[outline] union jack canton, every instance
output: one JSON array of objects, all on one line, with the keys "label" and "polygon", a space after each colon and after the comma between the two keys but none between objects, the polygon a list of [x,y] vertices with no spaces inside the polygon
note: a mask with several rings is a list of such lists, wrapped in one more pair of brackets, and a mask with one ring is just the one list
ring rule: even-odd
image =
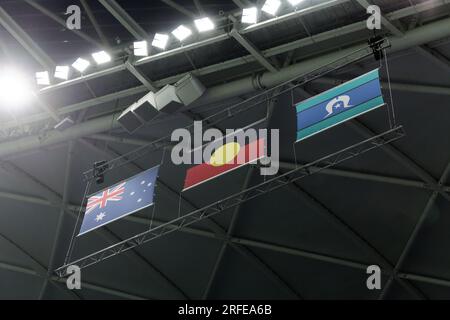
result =
[{"label": "union jack canton", "polygon": [[153,205],[154,191],[156,180],[158,176],[159,166],[157,166],[132,177],[124,181],[122,181],[111,187],[103,190],[89,197],[87,202],[86,209],[82,224],[78,236],[79,236],[126,216]]}]

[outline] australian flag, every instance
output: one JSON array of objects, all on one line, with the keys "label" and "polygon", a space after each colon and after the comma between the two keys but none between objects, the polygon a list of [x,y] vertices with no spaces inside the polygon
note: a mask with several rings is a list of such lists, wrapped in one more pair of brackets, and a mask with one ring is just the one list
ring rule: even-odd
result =
[{"label": "australian flag", "polygon": [[126,216],[153,205],[154,191],[155,184],[158,176],[159,165],[132,177],[124,181],[122,181],[109,188],[103,190],[89,197],[83,221],[78,235],[84,234]]}]

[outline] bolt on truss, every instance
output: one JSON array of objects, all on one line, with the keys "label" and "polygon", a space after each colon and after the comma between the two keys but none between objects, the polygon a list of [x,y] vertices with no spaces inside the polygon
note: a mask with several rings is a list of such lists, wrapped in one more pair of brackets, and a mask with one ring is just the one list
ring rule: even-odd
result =
[{"label": "bolt on truss", "polygon": [[[274,87],[265,90],[243,101],[233,105],[203,119],[206,127],[212,127],[226,120],[234,117],[242,113],[261,106],[266,106],[267,102],[281,95],[292,91],[324,76],[336,70],[357,62],[362,60],[374,54],[374,45],[381,51],[390,47],[389,39],[384,38],[376,41],[366,47],[361,48],[330,63],[320,67],[300,76],[296,76]],[[146,145],[132,151],[108,162],[107,167],[104,172],[105,173],[115,168],[123,166],[140,158],[149,153],[156,151],[174,144],[171,140],[171,135],[167,135]],[[85,180],[89,181],[95,178],[94,170],[91,169],[83,173]],[[189,131],[193,128],[193,124],[185,127]],[[255,85],[264,89],[259,83],[258,78]],[[287,90],[282,88],[288,86]]]},{"label": "bolt on truss", "polygon": [[76,265],[83,268],[93,265],[112,257],[128,251],[143,244],[215,215],[255,198],[271,192],[296,181],[353,158],[372,150],[393,142],[405,136],[405,133],[402,126],[398,126],[380,134],[304,165],[301,165],[292,170],[218,201],[208,205],[146,231],[79,259],[68,263],[55,270],[55,272],[59,277],[63,277],[67,275],[67,267],[71,265]]}]

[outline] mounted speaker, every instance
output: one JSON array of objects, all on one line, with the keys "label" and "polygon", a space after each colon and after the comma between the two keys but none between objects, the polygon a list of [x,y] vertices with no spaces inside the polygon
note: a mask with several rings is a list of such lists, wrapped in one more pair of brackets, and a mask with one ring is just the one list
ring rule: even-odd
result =
[{"label": "mounted speaker", "polygon": [[180,109],[183,106],[188,106],[203,95],[206,89],[200,81],[189,73],[173,85],[167,85],[155,94],[156,100],[156,105],[158,110],[162,112],[169,113],[173,113]]},{"label": "mounted speaker", "polygon": [[126,131],[132,133],[138,129],[144,124],[152,120],[160,112],[169,113],[174,113],[184,106],[188,106],[203,95],[206,89],[200,81],[191,74],[187,74],[173,85],[167,85],[161,89],[156,93],[150,92],[144,96],[124,111],[117,120]]},{"label": "mounted speaker", "polygon": [[138,129],[144,124],[140,118],[132,111],[136,107],[137,103],[134,103],[129,107],[125,110],[122,113],[117,120],[119,123],[127,132],[132,133]]},{"label": "mounted speaker", "polygon": [[135,115],[139,117],[142,122],[145,123],[151,121],[158,113],[158,111],[156,107],[156,102],[155,95],[153,92],[149,92],[149,93],[137,101],[132,111]]},{"label": "mounted speaker", "polygon": [[182,105],[188,106],[203,95],[206,89],[200,81],[195,77],[191,74],[188,74],[175,83],[175,87],[177,98],[184,104]]},{"label": "mounted speaker", "polygon": [[180,109],[183,105],[181,101],[177,96],[175,87],[172,85],[167,85],[157,92],[155,96],[156,100],[156,104],[158,111],[166,113],[173,113]]}]

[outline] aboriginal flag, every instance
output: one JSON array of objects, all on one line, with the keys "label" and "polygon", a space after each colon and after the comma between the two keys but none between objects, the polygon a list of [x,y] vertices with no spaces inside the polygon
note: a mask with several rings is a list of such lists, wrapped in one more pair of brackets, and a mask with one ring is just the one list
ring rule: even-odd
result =
[{"label": "aboriginal flag", "polygon": [[210,156],[204,163],[194,166],[187,170],[183,191],[190,189],[210,180],[232,171],[250,163],[254,163],[265,156],[265,138],[254,137],[249,139],[238,139],[236,135],[233,137],[213,142],[209,147],[212,151]]}]

